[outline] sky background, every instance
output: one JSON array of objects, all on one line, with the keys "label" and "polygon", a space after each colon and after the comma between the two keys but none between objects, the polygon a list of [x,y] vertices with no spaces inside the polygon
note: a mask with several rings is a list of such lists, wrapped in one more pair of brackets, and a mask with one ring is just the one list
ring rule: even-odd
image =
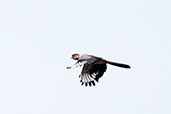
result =
[{"label": "sky background", "polygon": [[[171,0],[80,0],[31,0],[27,1],[19,0],[1,0],[0,3],[0,113],[3,114],[171,114],[171,12]],[[109,60],[124,63],[131,64],[132,70],[124,69],[108,65],[107,71],[104,75],[94,87],[87,87],[81,86],[78,78],[81,68],[67,70],[65,66],[70,66],[76,62],[68,57],[73,53],[90,54],[102,57]]]}]

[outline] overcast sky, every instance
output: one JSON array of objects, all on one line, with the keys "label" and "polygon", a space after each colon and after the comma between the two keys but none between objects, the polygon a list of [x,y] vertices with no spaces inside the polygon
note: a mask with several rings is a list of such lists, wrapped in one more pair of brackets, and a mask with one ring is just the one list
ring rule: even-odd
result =
[{"label": "overcast sky", "polygon": [[[0,113],[3,114],[170,114],[171,112],[171,6],[170,0],[80,0],[1,0],[0,3]],[[77,68],[67,71],[66,66],[72,65],[75,61],[68,58],[72,53],[90,54],[102,57],[109,60],[129,64],[132,68],[128,70],[108,65],[107,71],[104,75],[94,87],[87,87],[81,86],[78,78],[81,68]]]}]

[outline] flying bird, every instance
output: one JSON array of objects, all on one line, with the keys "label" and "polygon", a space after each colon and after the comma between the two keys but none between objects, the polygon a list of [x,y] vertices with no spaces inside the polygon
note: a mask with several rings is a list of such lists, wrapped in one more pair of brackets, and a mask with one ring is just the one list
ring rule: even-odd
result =
[{"label": "flying bird", "polygon": [[82,85],[89,86],[87,85],[91,86],[91,85],[95,86],[95,81],[98,82],[99,80],[103,75],[107,68],[107,64],[113,65],[118,67],[125,68],[132,68],[129,65],[115,62],[112,62],[104,59],[100,57],[98,57],[91,55],[84,54],[84,55],[77,54],[73,54],[71,57],[71,59],[76,60],[78,61],[72,66],[71,67],[67,67],[67,69],[71,69],[73,67],[79,67],[83,66],[81,73],[79,76],[81,84]]}]

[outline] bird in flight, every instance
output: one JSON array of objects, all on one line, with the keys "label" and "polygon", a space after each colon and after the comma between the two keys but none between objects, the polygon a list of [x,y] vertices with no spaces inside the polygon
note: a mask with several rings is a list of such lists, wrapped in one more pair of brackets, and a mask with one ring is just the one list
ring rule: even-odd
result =
[{"label": "bird in flight", "polygon": [[112,62],[104,59],[100,57],[98,57],[91,55],[84,54],[84,55],[77,54],[73,54],[71,57],[71,59],[76,60],[78,61],[72,66],[71,67],[67,67],[67,69],[71,69],[73,67],[79,67],[83,66],[81,73],[79,76],[81,84],[82,85],[89,86],[87,85],[91,86],[91,85],[95,86],[95,81],[98,82],[99,80],[103,75],[107,68],[107,64],[113,65],[118,67],[125,68],[132,68],[129,65],[115,62]]}]

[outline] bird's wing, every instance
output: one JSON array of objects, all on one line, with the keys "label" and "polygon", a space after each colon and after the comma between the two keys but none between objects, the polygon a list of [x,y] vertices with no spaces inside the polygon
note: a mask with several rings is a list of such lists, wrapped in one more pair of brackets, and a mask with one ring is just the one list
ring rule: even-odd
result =
[{"label": "bird's wing", "polygon": [[85,64],[91,64],[97,61],[101,60],[101,58],[89,55],[82,55],[77,62],[73,65],[69,67],[65,67],[68,69],[70,69],[74,67],[80,67],[84,65]]},{"label": "bird's wing", "polygon": [[67,67],[65,68],[70,69],[74,67],[80,67],[84,65],[84,64],[88,62],[84,60],[78,60],[73,66]]},{"label": "bird's wing", "polygon": [[98,83],[99,78],[101,78],[105,71],[106,71],[107,67],[105,63],[103,64],[99,64],[88,63],[84,64],[84,66],[80,75],[80,79],[81,77],[80,82],[81,82],[83,86],[84,83],[86,87],[89,83],[89,86],[94,85],[95,87],[95,82],[93,81],[97,81]]}]

